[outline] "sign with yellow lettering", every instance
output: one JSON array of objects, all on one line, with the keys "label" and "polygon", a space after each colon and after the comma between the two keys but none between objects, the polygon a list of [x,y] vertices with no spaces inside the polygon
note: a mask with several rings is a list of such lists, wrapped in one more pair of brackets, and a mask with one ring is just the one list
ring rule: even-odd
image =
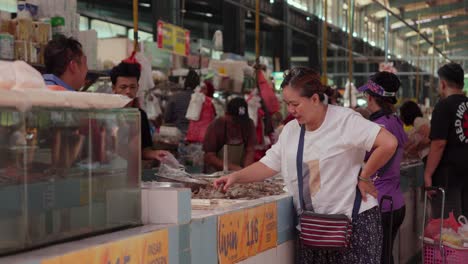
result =
[{"label": "sign with yellow lettering", "polygon": [[176,54],[184,56],[188,56],[190,53],[190,31],[185,29],[162,21],[157,21],[157,38],[158,48],[168,50]]}]

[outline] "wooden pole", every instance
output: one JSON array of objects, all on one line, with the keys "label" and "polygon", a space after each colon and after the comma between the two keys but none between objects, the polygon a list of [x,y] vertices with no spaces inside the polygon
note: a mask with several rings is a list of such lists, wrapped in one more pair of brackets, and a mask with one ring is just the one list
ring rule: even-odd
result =
[{"label": "wooden pole", "polygon": [[435,51],[436,53],[435,46],[435,32],[436,28],[433,28],[432,37],[432,44],[433,49],[431,67],[431,73],[430,77],[431,79],[430,84],[431,82],[430,97],[431,103],[433,103],[435,99],[434,96],[434,92],[436,88],[434,82],[435,63]]},{"label": "wooden pole", "polygon": [[136,51],[137,51],[138,47],[138,0],[133,0],[133,18],[134,40],[134,45],[133,50]]},{"label": "wooden pole", "polygon": [[[416,70],[416,99],[417,103],[419,103],[420,85],[420,76],[419,72],[420,62],[420,34],[418,34],[417,45],[417,51]],[[420,26],[422,25],[418,24],[418,33],[420,29]],[[420,15],[418,15],[418,22],[420,19]]]},{"label": "wooden pole", "polygon": [[260,0],[256,0],[256,5],[255,24],[255,32],[256,34],[255,49],[257,63],[259,63],[260,51]]},{"label": "wooden pole", "polygon": [[323,2],[323,18],[322,39],[322,84],[326,85],[328,83],[327,74],[327,50],[328,44],[327,46],[328,40],[328,34],[327,15],[328,11],[327,7],[329,1],[325,0]]},{"label": "wooden pole", "polygon": [[[349,82],[351,86],[353,81],[353,42],[354,20],[354,0],[348,0],[348,32],[348,76]],[[349,103],[350,107],[353,107],[352,102],[352,90],[350,85],[350,87],[349,92]]]}]

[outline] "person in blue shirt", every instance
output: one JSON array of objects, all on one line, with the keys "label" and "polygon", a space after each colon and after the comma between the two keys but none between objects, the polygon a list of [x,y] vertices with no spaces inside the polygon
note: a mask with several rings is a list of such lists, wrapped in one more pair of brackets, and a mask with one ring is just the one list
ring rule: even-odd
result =
[{"label": "person in blue shirt", "polygon": [[82,49],[82,45],[75,39],[71,37],[69,38],[63,36],[59,36],[48,42],[44,52],[45,70],[43,77],[50,90],[65,91],[78,91],[85,83],[86,76],[88,71],[87,63],[87,59]]},{"label": "person in blue shirt", "polygon": [[[44,53],[45,73],[43,77],[46,84],[50,90],[59,91],[77,91],[84,85],[88,69],[87,64],[87,59],[82,49],[82,45],[75,39],[62,36],[57,36],[46,45]],[[83,151],[85,136],[80,130],[79,124],[67,124],[64,128],[62,124],[56,123],[52,129],[51,135],[52,137],[52,151],[51,156],[52,164],[52,168],[70,168],[79,158]]]}]

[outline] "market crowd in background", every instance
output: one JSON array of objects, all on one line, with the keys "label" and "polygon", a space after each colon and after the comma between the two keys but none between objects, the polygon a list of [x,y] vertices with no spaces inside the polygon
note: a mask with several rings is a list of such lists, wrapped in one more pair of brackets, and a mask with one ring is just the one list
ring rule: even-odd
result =
[{"label": "market crowd in background", "polygon": [[[393,242],[399,228],[405,217],[405,205],[400,185],[400,165],[403,159],[420,159],[425,163],[424,185],[442,187],[447,191],[445,216],[440,215],[441,194],[429,193],[434,202],[432,217],[445,217],[452,211],[456,216],[468,214],[468,99],[464,92],[464,71],[458,63],[448,63],[438,70],[440,99],[430,116],[423,112],[418,104],[412,101],[399,102],[397,96],[401,83],[396,74],[384,71],[371,75],[367,83],[358,89],[366,104],[355,109],[340,106],[345,99],[337,90],[322,84],[319,72],[308,68],[295,68],[285,72],[281,96],[277,95],[265,65],[243,65],[240,70],[244,81],[238,85],[229,84],[226,75],[190,68],[183,74],[169,78],[164,73],[152,71],[145,59],[134,53],[110,70],[111,92],[133,99],[127,107],[138,108],[141,118],[141,158],[149,161],[148,167],[156,165],[172,153],[189,172],[208,173],[226,170],[232,173],[216,181],[215,185],[222,185],[225,189],[235,183],[244,183],[263,180],[282,172],[289,192],[295,197],[296,207],[323,213],[346,212],[350,217],[354,199],[359,191],[363,200],[353,225],[358,232],[353,232],[352,247],[343,252],[313,251],[300,242],[298,255],[300,263],[324,262],[333,263],[364,261],[368,263],[390,263]],[[43,77],[50,89],[58,91],[77,91],[84,85],[87,69],[86,57],[79,42],[71,38],[57,38],[49,43],[45,51],[46,73]],[[302,190],[297,189],[296,152],[302,146],[306,173],[300,176],[309,181],[303,190],[307,194],[302,201]],[[61,157],[58,149],[62,143],[60,128],[54,132],[57,151],[53,158],[58,163]],[[76,154],[81,149],[80,132],[77,128],[77,135],[69,151]],[[240,67],[236,62],[219,67]],[[118,133],[114,133],[115,145],[118,146]],[[332,195],[340,189],[339,196]],[[385,200],[391,200],[391,207]]]}]

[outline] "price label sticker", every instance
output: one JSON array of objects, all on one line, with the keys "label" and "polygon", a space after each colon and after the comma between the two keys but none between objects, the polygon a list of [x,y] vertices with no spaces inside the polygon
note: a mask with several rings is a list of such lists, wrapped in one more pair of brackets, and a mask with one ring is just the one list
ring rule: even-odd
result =
[{"label": "price label sticker", "polygon": [[248,252],[248,256],[253,256],[259,253],[259,249],[260,241],[262,236],[264,219],[264,205],[259,207],[251,208],[247,210],[246,209],[243,235],[245,238],[245,242],[244,246],[246,247],[246,251]]}]

